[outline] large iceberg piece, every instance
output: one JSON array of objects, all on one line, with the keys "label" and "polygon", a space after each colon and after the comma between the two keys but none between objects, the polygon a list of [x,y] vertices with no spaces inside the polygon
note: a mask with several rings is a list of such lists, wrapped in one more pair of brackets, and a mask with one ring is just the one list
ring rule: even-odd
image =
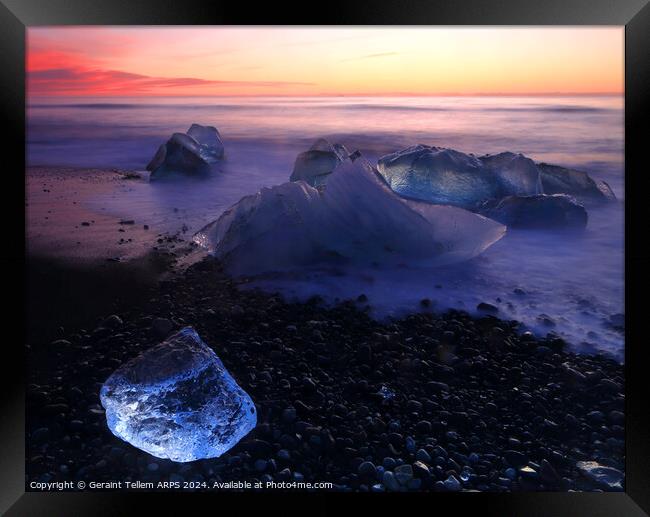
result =
[{"label": "large iceberg piece", "polygon": [[500,187],[501,194],[523,196],[541,194],[543,191],[539,171],[535,163],[530,159],[519,153],[504,152],[494,155],[486,155],[478,158],[482,164],[492,173],[496,176]]},{"label": "large iceberg piece", "polygon": [[232,274],[255,274],[270,271],[280,271],[306,265],[333,263],[344,264],[348,263],[381,265],[402,263],[406,260],[425,260],[430,264],[441,264],[469,259],[480,253],[504,235],[505,227],[494,221],[457,207],[433,205],[405,199],[395,195],[364,158],[342,162],[329,176],[325,188],[319,190],[302,181],[291,182],[262,190],[256,194],[244,198],[194,236],[194,240],[223,260]]},{"label": "large iceberg piece", "polygon": [[186,327],[160,344],[149,349],[120,367],[107,379],[100,391],[101,402],[105,409],[108,427],[118,437],[156,457],[182,462],[221,456],[256,426],[257,418],[256,409],[250,397],[233,379],[215,353],[200,338],[192,328]]},{"label": "large iceberg piece", "polygon": [[378,170],[393,191],[405,197],[427,201],[432,203],[453,205],[468,208],[472,208],[482,201],[500,196],[501,190],[497,177],[486,168],[482,162],[475,157],[450,149],[419,145],[381,157],[378,162]]},{"label": "large iceberg piece", "polygon": [[337,143],[331,144],[326,140],[321,138],[314,143],[309,150],[298,155],[295,162],[293,171],[290,177],[290,181],[297,181],[301,180],[313,187],[319,187],[325,184],[327,176],[331,174],[338,165],[349,158],[349,153],[343,145]]},{"label": "large iceberg piece", "polygon": [[518,196],[508,196],[499,200],[486,202],[481,208],[481,213],[510,227],[517,228],[558,229],[562,228],[583,229],[587,225],[588,217],[586,209],[573,198],[564,194],[555,194],[553,195]]},{"label": "large iceberg piece", "polygon": [[537,164],[522,154],[506,152],[478,157],[450,149],[421,145],[417,145],[379,158],[378,170],[393,190],[402,196],[440,204],[447,204],[473,209],[490,199],[500,199],[507,196],[528,196],[544,194],[569,194],[582,203],[614,201],[615,195],[605,182],[593,180],[587,173],[548,164]]},{"label": "large iceberg piece", "polygon": [[565,193],[573,196],[583,203],[603,203],[616,200],[616,197],[607,183],[603,181],[594,180],[585,172],[544,163],[537,164],[540,171],[542,184],[544,193],[549,194]]},{"label": "large iceberg piece", "polygon": [[186,133],[174,133],[166,143],[160,146],[153,158],[146,167],[151,172],[150,179],[154,180],[172,176],[179,174],[184,175],[200,175],[211,171],[211,166],[223,158],[224,154],[224,148],[217,129],[211,126],[201,126],[194,123]]},{"label": "large iceberg piece", "polygon": [[486,200],[498,198],[508,195],[534,195],[542,192],[539,172],[534,162],[520,154],[506,152],[491,156],[477,157],[450,149],[423,145],[417,145],[379,158],[378,169],[389,185],[395,192],[405,197],[418,199],[438,204],[447,204],[473,209]]}]

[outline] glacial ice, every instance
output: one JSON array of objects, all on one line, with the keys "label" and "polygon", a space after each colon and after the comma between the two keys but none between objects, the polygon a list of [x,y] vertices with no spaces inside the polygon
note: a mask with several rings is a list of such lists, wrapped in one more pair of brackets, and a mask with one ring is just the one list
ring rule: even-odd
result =
[{"label": "glacial ice", "polygon": [[153,158],[146,167],[151,172],[150,179],[154,180],[179,174],[201,175],[210,171],[210,166],[224,157],[224,148],[217,129],[211,126],[201,126],[194,123],[186,133],[174,133],[166,143],[160,146]]},{"label": "glacial ice", "polygon": [[509,195],[535,195],[543,192],[539,171],[535,163],[530,159],[521,154],[509,152],[504,152],[494,155],[486,155],[479,158],[482,164],[495,174],[501,186],[501,193]]},{"label": "glacial ice", "polygon": [[477,158],[455,150],[421,145],[417,145],[382,157],[378,162],[378,171],[385,179],[392,190],[402,196],[438,204],[445,204],[471,208],[485,200],[500,196],[500,186],[495,175],[488,170]]},{"label": "glacial ice", "polygon": [[551,194],[565,193],[573,196],[580,201],[584,203],[591,204],[603,203],[616,200],[616,196],[606,182],[593,179],[585,172],[544,163],[537,164],[540,171],[542,185],[545,194]]},{"label": "glacial ice", "polygon": [[108,427],[117,437],[154,456],[180,462],[186,462],[204,458],[218,457],[231,448],[257,425],[256,407],[249,396],[234,380],[213,350],[208,347],[191,327],[186,327],[163,342],[149,349],[120,367],[107,379],[100,391],[100,400],[105,409]]},{"label": "glacial ice", "polygon": [[378,170],[393,190],[402,196],[426,201],[437,204],[448,204],[475,210],[480,204],[492,199],[500,199],[507,196],[530,196],[544,194],[568,194],[577,198],[581,202],[603,202],[616,199],[611,189],[605,182],[594,180],[583,172],[547,164],[537,164],[525,155],[508,152],[477,157],[450,149],[421,145],[417,145],[379,158]]},{"label": "glacial ice", "polygon": [[265,188],[256,194],[244,198],[195,235],[194,240],[223,260],[233,274],[256,274],[269,271],[280,271],[300,266],[320,264],[397,264],[406,260],[427,260],[431,264],[442,264],[465,260],[476,256],[503,236],[506,229],[499,223],[457,207],[435,205],[404,199],[394,194],[379,175],[362,156],[353,161],[347,160],[338,165],[328,177],[325,188],[319,190],[302,181],[289,182],[272,188]]},{"label": "glacial ice", "polygon": [[345,147],[341,144],[336,143],[332,144],[321,137],[312,145],[309,150],[299,154],[296,159],[293,171],[289,180],[293,182],[301,180],[313,187],[319,187],[324,185],[327,178],[339,164],[348,159],[349,153]]},{"label": "glacial ice", "polygon": [[582,229],[587,225],[588,217],[585,208],[570,196],[564,194],[542,195],[529,196],[508,196],[499,200],[489,201],[482,205],[479,213],[513,228],[567,228]]},{"label": "glacial ice", "polygon": [[224,147],[218,130],[212,126],[204,126],[194,123],[187,132],[187,135],[192,137],[202,146],[202,150],[214,160],[222,159],[224,156]]}]

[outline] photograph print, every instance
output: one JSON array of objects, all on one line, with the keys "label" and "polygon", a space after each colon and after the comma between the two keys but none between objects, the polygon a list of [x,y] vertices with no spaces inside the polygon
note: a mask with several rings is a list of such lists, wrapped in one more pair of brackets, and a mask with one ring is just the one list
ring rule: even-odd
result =
[{"label": "photograph print", "polygon": [[26,28],[26,157],[25,186],[27,302],[26,491],[372,492],[619,492],[625,490],[624,121],[624,26],[415,27],[39,26]]}]

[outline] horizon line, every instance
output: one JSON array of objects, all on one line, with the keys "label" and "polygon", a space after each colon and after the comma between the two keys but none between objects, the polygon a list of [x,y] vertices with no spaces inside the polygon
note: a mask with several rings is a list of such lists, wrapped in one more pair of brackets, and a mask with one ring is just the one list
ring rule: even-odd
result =
[{"label": "horizon line", "polygon": [[579,97],[586,96],[625,96],[625,91],[620,92],[497,92],[493,93],[489,92],[455,93],[451,92],[431,93],[410,93],[388,92],[380,94],[374,93],[326,94],[218,94],[196,95],[184,95],[134,94],[130,95],[118,94],[102,94],[98,95],[86,94],[69,95],[65,94],[44,95],[38,94],[31,95],[26,91],[26,98],[103,98],[122,98],[126,97],[139,98],[264,98],[306,98],[359,97],[448,97],[550,97],[573,96]]}]

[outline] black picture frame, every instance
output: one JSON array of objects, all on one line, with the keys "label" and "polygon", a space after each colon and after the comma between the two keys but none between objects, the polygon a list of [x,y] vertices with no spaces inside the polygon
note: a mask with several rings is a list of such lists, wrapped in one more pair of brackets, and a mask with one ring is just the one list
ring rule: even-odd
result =
[{"label": "black picture frame", "polygon": [[[650,512],[650,418],[647,376],[643,353],[648,344],[644,325],[650,256],[645,245],[646,225],[650,218],[650,205],[645,197],[648,172],[645,157],[650,94],[650,7],[647,0],[435,0],[376,0],[372,2],[333,0],[324,4],[280,5],[274,3],[251,5],[236,2],[185,0],[0,0],[1,77],[0,100],[6,132],[3,140],[5,167],[2,180],[7,193],[2,205],[5,234],[2,267],[17,280],[11,290],[6,283],[5,298],[24,301],[24,287],[17,272],[24,270],[25,227],[15,223],[24,219],[24,182],[18,171],[25,168],[25,27],[48,25],[387,25],[625,25],[625,80],[626,344],[626,493],[419,494],[367,495],[358,498],[343,494],[308,494],[280,496],[269,494],[194,494],[171,498],[171,494],[77,493],[25,493],[24,372],[19,344],[26,330],[21,303],[13,303],[4,310],[5,328],[14,328],[16,336],[3,342],[0,432],[2,447],[0,454],[0,512],[9,515],[115,515],[152,510],[151,504],[165,510],[160,513],[187,512],[198,502],[215,511],[236,511],[222,507],[224,503],[240,505],[239,513],[256,505],[257,511],[308,514],[328,514],[355,507],[357,511],[389,513],[407,511],[414,502],[434,512],[448,511],[461,514],[471,511],[474,515],[635,516]],[[15,359],[10,359],[10,347],[15,348]]]}]

